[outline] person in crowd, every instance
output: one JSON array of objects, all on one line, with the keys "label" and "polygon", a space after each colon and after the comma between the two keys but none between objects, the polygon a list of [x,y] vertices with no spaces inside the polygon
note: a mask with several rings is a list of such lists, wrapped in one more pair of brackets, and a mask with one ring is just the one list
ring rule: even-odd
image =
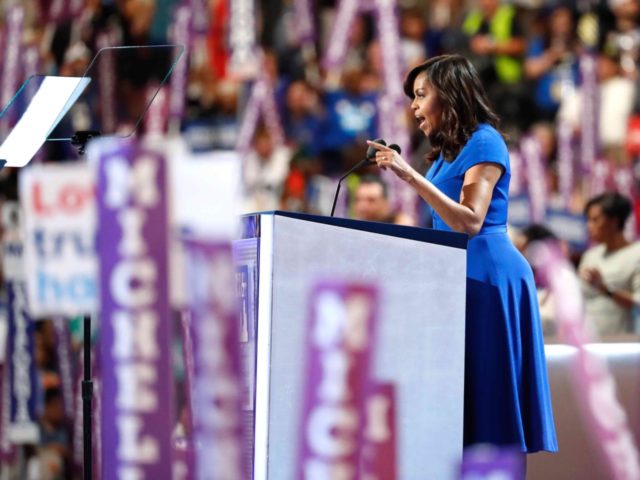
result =
[{"label": "person in crowd", "polygon": [[402,52],[402,57],[405,68],[411,68],[427,56],[424,39],[427,31],[427,26],[422,9],[417,7],[407,8],[402,10],[400,18],[400,44]]},{"label": "person in crowd", "polygon": [[256,131],[252,149],[244,159],[243,168],[243,180],[245,200],[244,212],[253,212],[278,209],[285,180],[288,174],[292,155],[290,149],[284,145],[277,145],[268,129],[261,125]]},{"label": "person in crowd", "polygon": [[[627,162],[624,149],[629,119],[632,113],[636,90],[634,81],[624,76],[621,69],[619,52],[614,45],[606,45],[598,55],[597,66],[599,85],[599,98],[598,105],[599,117],[598,121],[599,141],[606,158],[618,164],[623,164]],[[558,113],[558,117],[567,122],[577,131],[583,119],[582,110],[584,92],[581,88],[572,91],[562,99]]]},{"label": "person in crowd", "polygon": [[512,4],[498,0],[480,0],[477,4],[466,16],[461,29],[468,37],[468,50],[487,90],[492,103],[498,109],[497,113],[508,123],[520,130],[525,129],[527,125],[522,114],[528,94],[522,81],[524,56],[526,51],[526,39],[515,8]]},{"label": "person in crowd", "polygon": [[640,2],[637,0],[609,0],[608,3],[614,18],[614,27],[606,33],[606,43],[615,45],[620,52],[620,62],[622,74],[632,79],[638,79],[637,64],[640,59]]},{"label": "person in crowd", "polygon": [[285,107],[282,115],[284,131],[288,141],[295,148],[299,148],[311,156],[317,154],[317,136],[320,125],[321,114],[318,95],[309,83],[304,80],[298,80],[291,83],[287,88],[285,100]]},{"label": "person in crowd", "polygon": [[404,87],[420,129],[430,140],[432,148],[427,157],[433,162],[425,178],[398,153],[385,146],[369,141],[377,150],[375,160],[379,167],[391,171],[410,186],[431,207],[434,229],[468,234],[467,259],[464,421],[464,446],[482,443],[513,446],[527,454],[542,450],[554,452],[558,449],[548,382],[542,332],[535,284],[531,268],[507,235],[508,190],[511,173],[507,146],[498,128],[499,118],[491,109],[477,70],[467,58],[457,54],[434,57],[412,69],[406,77]]},{"label": "person in crowd", "polygon": [[578,50],[579,46],[575,26],[573,10],[568,6],[561,4],[544,12],[542,16],[543,22],[542,28],[543,34],[533,37],[529,43],[527,55],[524,66],[525,76],[529,79],[535,81],[535,101],[537,119],[544,121],[554,121],[561,99],[576,87],[579,77]]},{"label": "person in crowd", "polygon": [[628,241],[624,234],[625,224],[631,212],[631,203],[627,198],[615,192],[606,192],[592,198],[587,202],[584,212],[586,217],[589,236],[594,245],[583,253],[578,269],[582,282],[586,317],[600,335],[619,334],[632,331],[634,327],[634,313],[640,303],[640,243]]},{"label": "person in crowd", "polygon": [[319,155],[323,164],[325,174],[333,175],[344,171],[344,165],[349,150],[360,144],[367,138],[374,138],[377,134],[377,97],[374,93],[368,92],[364,89],[368,84],[364,69],[350,69],[344,71],[342,75],[342,85],[338,89],[327,91],[323,97],[325,108],[325,114],[318,132]]},{"label": "person in crowd", "polygon": [[401,212],[393,212],[389,200],[387,183],[383,179],[378,176],[370,175],[364,175],[360,180],[355,190],[355,195],[353,207],[353,214],[356,219],[361,220],[408,225],[414,225],[413,220],[407,215]]}]

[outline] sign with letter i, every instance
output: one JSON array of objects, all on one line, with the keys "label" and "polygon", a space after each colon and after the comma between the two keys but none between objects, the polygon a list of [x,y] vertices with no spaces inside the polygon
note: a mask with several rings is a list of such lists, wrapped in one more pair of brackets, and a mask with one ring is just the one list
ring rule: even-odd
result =
[{"label": "sign with letter i", "polygon": [[168,283],[168,263],[166,171],[164,156],[128,140],[100,139],[89,145],[89,161],[98,161],[98,187],[97,192],[99,227],[98,231],[100,286],[101,358],[102,384],[101,394],[102,434],[102,477],[106,480],[126,478],[165,478],[172,467],[172,445],[171,436],[173,425],[172,388]]},{"label": "sign with letter i", "polygon": [[362,449],[365,418],[365,401],[368,385],[371,352],[374,342],[375,320],[377,313],[377,290],[369,285],[332,282],[319,284],[312,292],[310,317],[307,330],[304,398],[301,427],[297,479],[360,479],[360,457]]}]

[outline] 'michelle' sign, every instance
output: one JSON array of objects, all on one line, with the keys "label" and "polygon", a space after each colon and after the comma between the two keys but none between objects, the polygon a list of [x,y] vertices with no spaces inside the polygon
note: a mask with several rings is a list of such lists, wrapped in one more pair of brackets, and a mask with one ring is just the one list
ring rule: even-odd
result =
[{"label": "'michelle' sign", "polygon": [[59,165],[35,165],[20,172],[20,195],[24,218],[24,241],[25,264],[30,310],[34,317],[54,315],[69,315],[88,314],[95,311],[97,295],[96,228],[95,197],[95,174],[89,165],[81,163]]}]

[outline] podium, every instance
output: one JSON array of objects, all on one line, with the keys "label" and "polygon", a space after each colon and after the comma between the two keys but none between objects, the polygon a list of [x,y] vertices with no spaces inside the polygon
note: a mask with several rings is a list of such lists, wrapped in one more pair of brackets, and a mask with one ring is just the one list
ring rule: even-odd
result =
[{"label": "podium", "polygon": [[318,280],[334,278],[373,283],[379,288],[381,305],[377,318],[377,332],[371,369],[374,380],[393,383],[396,393],[397,479],[429,478],[456,479],[462,455],[466,263],[466,235],[416,228],[276,211],[244,216],[243,233],[237,258],[245,266],[255,261],[254,319],[248,313],[248,322],[257,321],[257,325],[247,328],[246,340],[249,363],[255,367],[248,380],[252,413],[253,479],[294,479],[304,383],[304,341],[311,289]]}]

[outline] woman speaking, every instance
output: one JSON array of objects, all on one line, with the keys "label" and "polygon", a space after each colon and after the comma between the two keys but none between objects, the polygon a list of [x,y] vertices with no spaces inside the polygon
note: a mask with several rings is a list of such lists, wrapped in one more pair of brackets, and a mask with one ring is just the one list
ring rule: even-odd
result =
[{"label": "woman speaking", "polygon": [[380,144],[367,142],[377,150],[375,159],[379,167],[389,169],[410,185],[431,208],[434,229],[468,233],[465,366],[464,446],[480,443],[516,446],[523,452],[558,451],[548,383],[542,332],[533,274],[528,263],[512,244],[507,234],[507,215],[510,168],[508,151],[502,135],[497,131],[498,119],[488,104],[487,96],[475,69],[467,59],[458,55],[445,55],[432,58],[410,71],[404,83],[404,91],[412,100],[411,107],[420,128],[429,139],[432,147],[427,159],[433,162],[426,177],[422,176],[396,152]]}]

